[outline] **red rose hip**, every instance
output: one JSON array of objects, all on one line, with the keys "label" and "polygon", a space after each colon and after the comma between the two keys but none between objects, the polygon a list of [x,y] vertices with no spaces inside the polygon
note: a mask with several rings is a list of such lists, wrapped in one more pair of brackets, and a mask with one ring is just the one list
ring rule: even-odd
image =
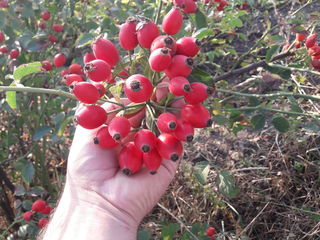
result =
[{"label": "red rose hip", "polygon": [[141,152],[145,153],[149,152],[156,147],[157,138],[153,132],[147,129],[143,129],[141,130],[140,130],[136,133],[134,138],[134,142],[136,146]]},{"label": "red rose hip", "polygon": [[182,26],[183,22],[183,16],[179,8],[173,7],[166,15],[163,20],[162,25],[162,29],[165,33],[170,35],[174,35],[177,33],[178,33]]},{"label": "red rose hip", "polygon": [[124,49],[128,50],[132,50],[138,45],[138,41],[136,31],[136,19],[132,17],[129,17],[125,23],[120,26],[119,37],[120,44]]},{"label": "red rose hip", "polygon": [[102,60],[98,59],[91,61],[84,66],[84,69],[88,76],[91,80],[96,82],[105,81],[110,81],[111,77],[112,77],[111,70],[111,69],[108,63]]},{"label": "red rose hip", "polygon": [[92,83],[86,82],[74,82],[71,86],[70,84],[71,93],[73,93],[80,102],[87,104],[93,104],[97,102],[100,97],[99,91],[98,90]]},{"label": "red rose hip", "polygon": [[102,126],[98,131],[93,141],[94,143],[95,144],[102,148],[110,149],[116,147],[119,143],[114,140],[110,134],[108,128],[108,126]]},{"label": "red rose hip", "polygon": [[66,62],[66,58],[64,54],[60,53],[59,53],[55,55],[53,61],[55,67],[62,67]]},{"label": "red rose hip", "polygon": [[156,173],[158,169],[161,165],[162,161],[162,157],[161,157],[156,149],[154,149],[147,153],[143,153],[143,162],[146,167],[150,172],[151,175],[156,174]]},{"label": "red rose hip", "polygon": [[138,150],[138,149],[133,142],[129,142],[123,147],[119,153],[118,157],[119,165],[121,169],[124,174],[129,175],[133,174],[137,172],[141,169],[143,162],[143,158],[142,152]]},{"label": "red rose hip", "polygon": [[144,76],[140,74],[136,74],[131,76],[125,81],[124,87],[124,91],[129,100],[136,103],[141,103],[147,101],[151,97],[153,89],[153,86],[149,79]]},{"label": "red rose hip", "polygon": [[139,45],[143,48],[150,49],[151,47],[151,45],[154,39],[160,35],[160,32],[157,26],[154,22],[150,21],[142,21],[144,22],[139,22],[137,25],[137,37]]},{"label": "red rose hip", "polygon": [[84,106],[77,110],[75,116],[75,122],[77,123],[84,128],[89,129],[94,129],[99,127],[105,123],[107,119],[107,114],[106,112],[101,106],[97,105],[91,105],[87,106]]},{"label": "red rose hip", "polygon": [[181,155],[183,151],[183,148],[181,143],[177,138],[170,134],[166,133],[163,133],[158,137],[157,142],[157,149],[159,153],[162,158],[174,161],[177,161]]},{"label": "red rose hip", "polygon": [[114,44],[110,41],[106,39],[101,38],[97,38],[92,44],[92,49],[95,57],[98,59],[104,60],[106,62],[112,67],[114,67],[118,62],[120,58],[119,52],[118,51]]},{"label": "red rose hip", "polygon": [[149,58],[149,64],[151,69],[157,72],[159,72],[163,71],[167,68],[168,68],[171,63],[171,60],[170,49],[166,48],[160,48],[155,50],[151,53],[151,54]]},{"label": "red rose hip", "polygon": [[129,120],[127,118],[120,116],[112,119],[109,124],[108,129],[110,134],[115,141],[119,141],[126,137],[129,134],[131,127]]}]

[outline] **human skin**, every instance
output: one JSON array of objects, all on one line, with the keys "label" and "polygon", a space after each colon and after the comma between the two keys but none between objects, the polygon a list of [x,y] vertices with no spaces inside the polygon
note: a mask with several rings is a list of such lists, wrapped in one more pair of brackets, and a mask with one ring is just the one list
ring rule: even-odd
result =
[{"label": "human skin", "polygon": [[97,130],[88,130],[78,126],[76,130],[75,134],[68,158],[67,175],[65,187],[62,196],[56,209],[49,223],[39,236],[38,239],[49,240],[68,240],[72,239],[83,240],[91,239],[100,240],[107,240],[111,239],[124,240],[132,240],[136,239],[138,226],[145,215],[149,213],[163,195],[174,176],[179,162],[174,162],[164,159],[162,164],[155,175],[151,175],[148,170],[144,168],[137,173],[131,176],[127,176],[120,171],[117,160],[117,153],[120,149],[107,150],[109,149],[102,149],[93,143],[93,139]]}]

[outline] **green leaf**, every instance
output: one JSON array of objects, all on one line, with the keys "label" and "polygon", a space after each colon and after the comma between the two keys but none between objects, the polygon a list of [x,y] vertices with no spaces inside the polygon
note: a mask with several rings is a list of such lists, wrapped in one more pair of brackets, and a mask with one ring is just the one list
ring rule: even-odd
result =
[{"label": "green leaf", "polygon": [[[14,110],[18,109],[17,108],[16,92],[14,91],[9,91],[7,92],[6,93],[6,100],[9,106]],[[9,85],[12,87],[16,86],[15,82],[13,82]]]},{"label": "green leaf", "polygon": [[206,28],[202,28],[200,29],[193,34],[193,38],[194,37],[198,39],[202,39],[208,36],[210,36],[214,34],[214,31],[211,29]]},{"label": "green leaf", "polygon": [[266,62],[270,62],[274,56],[278,53],[281,47],[279,46],[281,45],[275,45],[273,46],[269,49],[268,50],[266,54]]},{"label": "green leaf", "polygon": [[235,197],[240,193],[240,189],[234,184],[233,178],[229,172],[224,170],[220,171],[217,177],[216,182],[219,188],[219,191],[224,195],[230,198],[234,198]]},{"label": "green leaf", "polygon": [[207,161],[201,161],[203,162],[198,162],[194,167],[194,172],[195,176],[199,182],[200,184],[205,185],[207,181],[208,176],[210,168],[210,166]]},{"label": "green leaf", "polygon": [[88,33],[82,33],[78,38],[76,41],[76,45],[75,43],[76,48],[80,48],[90,44],[94,39],[94,36],[92,34]]},{"label": "green leaf", "polygon": [[302,127],[306,130],[314,133],[319,133],[320,131],[320,123],[318,122],[313,121],[305,123],[306,124]]},{"label": "green leaf", "polygon": [[15,164],[15,168],[22,173],[21,174],[23,180],[26,184],[30,184],[30,182],[31,182],[35,172],[35,170],[32,163],[28,161],[24,160],[20,160]]},{"label": "green leaf", "polygon": [[22,205],[23,209],[27,211],[31,210],[32,206],[32,202],[29,200],[24,200],[22,203]]},{"label": "green leaf", "polygon": [[38,127],[40,128],[36,129],[34,136],[33,134],[33,140],[36,141],[40,140],[40,139],[51,131],[51,127],[47,126],[41,126],[43,127]]},{"label": "green leaf", "polygon": [[195,17],[196,25],[197,29],[199,29],[207,27],[207,22],[206,17],[199,9],[196,13]]},{"label": "green leaf", "polygon": [[176,223],[172,223],[172,224],[167,225],[162,228],[161,237],[162,235],[163,240],[172,240],[177,231],[180,229],[180,225]]},{"label": "green leaf", "polygon": [[202,70],[198,68],[194,68],[190,76],[188,77],[192,78],[189,80],[192,82],[199,82],[199,81],[207,85],[212,85],[212,77],[209,73],[205,72]]},{"label": "green leaf", "polygon": [[266,69],[267,70],[272,73],[278,75],[284,79],[289,79],[291,75],[291,70],[284,69],[276,66],[267,66]]},{"label": "green leaf", "polygon": [[21,196],[25,195],[26,192],[25,188],[21,185],[16,185],[15,188],[14,195],[17,196]]},{"label": "green leaf", "polygon": [[265,116],[261,114],[260,114],[253,116],[251,119],[251,124],[253,125],[253,129],[255,130],[259,130],[263,128],[265,125]]},{"label": "green leaf", "polygon": [[285,118],[280,116],[273,118],[272,123],[277,130],[282,133],[284,133],[288,131],[290,126],[290,125],[289,121]]},{"label": "green leaf", "polygon": [[227,123],[228,123],[229,119],[223,116],[219,115],[213,117],[213,121],[219,125],[223,125]]},{"label": "green leaf", "polygon": [[15,70],[13,74],[14,80],[18,82],[24,77],[30,74],[40,72],[41,70],[41,62],[34,62],[30,63],[21,65],[17,68]]},{"label": "green leaf", "polygon": [[139,232],[138,230],[137,239],[138,240],[149,240],[151,236],[151,233],[149,231],[145,230],[140,230]]},{"label": "green leaf", "polygon": [[243,23],[241,19],[240,18],[237,18],[233,19],[233,20],[229,22],[229,25],[234,28],[238,27],[242,27],[243,25]]},{"label": "green leaf", "polygon": [[60,137],[62,136],[68,123],[72,121],[73,117],[74,116],[70,116],[66,118],[61,124],[57,133],[57,136]]}]

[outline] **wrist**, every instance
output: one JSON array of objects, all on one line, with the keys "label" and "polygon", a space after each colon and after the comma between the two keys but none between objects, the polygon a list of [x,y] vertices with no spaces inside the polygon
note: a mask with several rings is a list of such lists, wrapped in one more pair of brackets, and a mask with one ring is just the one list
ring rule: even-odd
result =
[{"label": "wrist", "polygon": [[57,240],[72,239],[83,240],[87,239],[104,240],[113,239],[122,240],[135,240],[137,235],[137,230],[139,223],[134,220],[131,216],[124,211],[115,207],[105,199],[96,193],[89,190],[85,192],[82,188],[78,194],[77,189],[72,189],[67,183],[58,206],[44,234],[44,240]]}]

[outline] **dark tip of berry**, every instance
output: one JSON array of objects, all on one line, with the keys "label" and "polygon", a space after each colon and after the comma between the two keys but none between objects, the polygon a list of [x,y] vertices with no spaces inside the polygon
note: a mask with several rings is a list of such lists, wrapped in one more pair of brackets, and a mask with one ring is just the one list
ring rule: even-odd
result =
[{"label": "dark tip of berry", "polygon": [[169,124],[168,123],[169,129],[174,130],[175,129],[177,125],[176,122],[171,122]]},{"label": "dark tip of berry", "polygon": [[142,152],[146,153],[150,151],[150,146],[146,145],[143,145],[141,148]]},{"label": "dark tip of berry", "polygon": [[78,120],[76,115],[73,119],[74,124],[77,125],[78,124]]},{"label": "dark tip of berry", "polygon": [[86,65],[85,63],[84,70],[86,72],[90,72],[94,70],[94,68],[92,64],[91,63],[87,63]]},{"label": "dark tip of berry", "polygon": [[123,173],[128,176],[132,174],[131,170],[127,168],[126,168],[122,170]]},{"label": "dark tip of berry", "polygon": [[94,144],[99,144],[99,140],[98,137],[95,137],[93,140]]},{"label": "dark tip of berry", "polygon": [[151,176],[152,175],[154,175],[158,172],[156,171],[150,171]]},{"label": "dark tip of berry", "polygon": [[193,140],[193,136],[192,135],[188,135],[186,138],[187,142],[192,142]]},{"label": "dark tip of berry", "polygon": [[214,120],[210,119],[208,121],[207,119],[206,127],[210,127],[212,125],[213,121]]},{"label": "dark tip of berry", "polygon": [[182,4],[181,7],[183,9],[187,6],[184,4]]},{"label": "dark tip of berry", "polygon": [[167,48],[162,48],[161,51],[161,53],[165,55],[169,54],[169,49]]},{"label": "dark tip of berry", "polygon": [[119,141],[121,139],[121,135],[119,133],[115,133],[117,134],[114,134],[113,138],[115,141]]},{"label": "dark tip of berry", "polygon": [[183,86],[184,91],[189,92],[190,92],[191,88],[189,84],[187,84]]},{"label": "dark tip of berry", "polygon": [[201,46],[201,42],[198,38],[195,42],[198,47],[200,47]]},{"label": "dark tip of berry", "polygon": [[175,153],[171,155],[170,159],[175,162],[176,162],[179,158],[178,154]]},{"label": "dark tip of berry", "polygon": [[192,58],[187,58],[186,61],[187,65],[191,67],[193,66],[194,62]]},{"label": "dark tip of berry", "polygon": [[69,87],[71,91],[73,90],[75,86],[74,85],[76,84],[71,84]]},{"label": "dark tip of berry", "polygon": [[130,87],[133,91],[137,91],[141,90],[141,85],[139,81],[133,81],[132,83],[131,81]]},{"label": "dark tip of berry", "polygon": [[172,38],[168,36],[168,38],[167,36],[164,40],[165,45],[167,46],[171,46],[173,43],[173,39]]}]

